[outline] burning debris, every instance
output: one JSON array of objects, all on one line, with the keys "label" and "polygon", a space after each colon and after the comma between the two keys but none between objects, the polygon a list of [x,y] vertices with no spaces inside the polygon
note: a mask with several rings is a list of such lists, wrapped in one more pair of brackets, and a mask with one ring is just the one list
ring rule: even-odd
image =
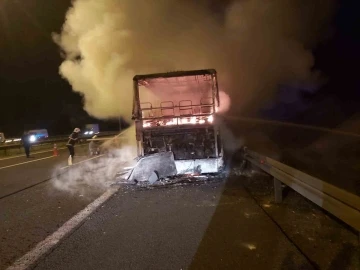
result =
[{"label": "burning debris", "polygon": [[220,176],[218,173],[214,174],[201,174],[200,165],[195,170],[191,169],[192,172],[186,173],[186,169],[178,174],[177,165],[172,152],[164,152],[150,155],[139,159],[137,164],[133,167],[128,167],[117,173],[116,178],[118,184],[130,184],[144,186],[149,186],[166,185],[180,183],[191,183],[199,181],[206,181]]},{"label": "burning debris", "polygon": [[159,178],[156,174],[156,177],[152,178],[152,174],[148,181],[139,182],[135,180],[133,181],[126,180],[120,172],[117,176],[116,182],[115,184],[121,185],[134,186],[142,188],[155,188],[173,186],[181,186],[191,184],[202,184],[206,183],[210,181],[222,181],[225,177],[224,175],[214,174],[199,175],[193,174],[174,175],[169,177]]}]

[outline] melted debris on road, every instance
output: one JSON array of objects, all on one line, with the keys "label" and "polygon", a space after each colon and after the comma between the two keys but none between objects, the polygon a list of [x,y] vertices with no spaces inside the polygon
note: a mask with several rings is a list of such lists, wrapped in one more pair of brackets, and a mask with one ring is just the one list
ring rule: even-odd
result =
[{"label": "melted debris on road", "polygon": [[135,181],[130,182],[130,181],[122,179],[115,182],[115,185],[123,185],[135,187],[140,188],[145,188],[149,189],[165,187],[174,186],[178,186],[192,184],[205,184],[211,181],[211,182],[222,181],[226,178],[226,174],[208,174],[204,175],[200,174],[196,175],[195,174],[187,175],[178,175],[159,179],[159,180],[153,183],[146,181],[139,182]]}]

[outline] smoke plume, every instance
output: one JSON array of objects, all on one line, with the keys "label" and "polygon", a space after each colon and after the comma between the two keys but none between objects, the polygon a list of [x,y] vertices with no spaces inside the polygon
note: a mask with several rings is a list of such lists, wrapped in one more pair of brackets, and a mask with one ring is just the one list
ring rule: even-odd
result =
[{"label": "smoke plume", "polygon": [[[103,191],[116,181],[116,175],[127,167],[133,167],[136,163],[135,158],[137,155],[137,151],[135,141],[135,127],[131,126],[125,131],[111,139],[106,141],[100,145],[101,151],[105,154],[98,158],[94,158],[84,162],[73,165],[71,168],[65,170],[58,168],[53,171],[53,175],[52,184],[55,189],[73,194],[81,194],[85,196],[90,195],[95,192]],[[75,156],[75,161],[77,160],[77,156]]]},{"label": "smoke plume", "polygon": [[314,80],[314,75],[311,71],[314,62],[311,50],[323,35],[332,11],[332,0],[233,0],[225,1],[159,0],[155,1],[135,0],[75,0],[66,15],[66,19],[61,33],[53,36],[54,40],[61,47],[65,58],[60,67],[60,74],[69,81],[75,91],[84,96],[84,108],[92,116],[103,119],[121,116],[129,119],[131,114],[132,98],[132,77],[136,74],[209,68],[214,68],[218,71],[220,88],[228,94],[232,102],[231,110],[240,112],[250,107],[257,107],[270,98],[276,90],[279,83]]}]

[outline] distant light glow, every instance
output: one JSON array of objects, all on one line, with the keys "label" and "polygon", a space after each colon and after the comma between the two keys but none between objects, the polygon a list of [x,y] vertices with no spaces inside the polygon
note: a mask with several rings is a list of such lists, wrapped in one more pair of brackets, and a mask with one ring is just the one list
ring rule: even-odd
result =
[{"label": "distant light glow", "polygon": [[256,246],[253,244],[247,243],[243,243],[242,245],[250,250],[256,250]]},{"label": "distant light glow", "polygon": [[19,138],[13,139],[14,142],[17,142],[22,140]]},{"label": "distant light glow", "polygon": [[11,140],[6,140],[5,143],[9,143],[13,141]]},{"label": "distant light glow", "polygon": [[213,117],[214,116],[210,115],[207,120],[208,120],[209,123],[212,123],[213,121]]}]

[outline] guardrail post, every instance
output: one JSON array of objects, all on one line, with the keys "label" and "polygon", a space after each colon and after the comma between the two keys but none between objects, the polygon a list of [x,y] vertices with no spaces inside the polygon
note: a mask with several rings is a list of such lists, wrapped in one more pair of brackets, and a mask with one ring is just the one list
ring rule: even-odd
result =
[{"label": "guardrail post", "polygon": [[280,181],[274,177],[274,185],[275,201],[276,203],[280,203],[282,202],[283,194],[282,189],[282,185],[281,181]]}]

